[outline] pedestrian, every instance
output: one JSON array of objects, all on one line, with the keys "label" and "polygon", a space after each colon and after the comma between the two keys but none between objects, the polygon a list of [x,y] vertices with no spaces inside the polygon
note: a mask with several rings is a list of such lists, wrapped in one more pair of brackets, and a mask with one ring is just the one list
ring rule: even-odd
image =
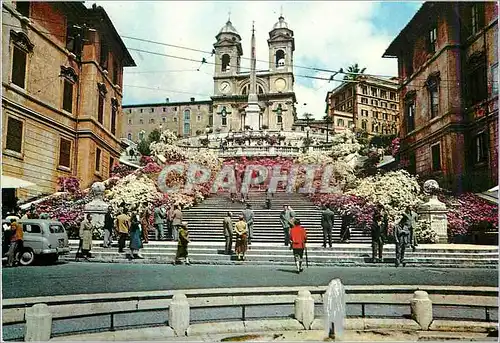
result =
[{"label": "pedestrian", "polygon": [[23,245],[24,232],[23,231],[22,225],[18,223],[16,218],[10,218],[10,244],[9,249],[7,255],[7,266],[12,267],[18,263],[18,253],[22,252],[24,246]]},{"label": "pedestrian", "polygon": [[229,256],[232,252],[232,241],[233,229],[233,225],[231,217],[232,217],[232,213],[228,211],[226,217],[224,217],[223,222],[223,232],[225,239],[225,251],[224,253]]},{"label": "pedestrian", "polygon": [[410,218],[407,216],[403,215],[399,222],[395,224],[394,229],[395,246],[396,250],[396,255],[395,266],[398,267],[401,263],[404,268],[406,264],[404,259],[406,246],[410,244],[410,225],[411,227]]},{"label": "pedestrian", "polygon": [[150,226],[149,221],[151,213],[150,212],[149,206],[147,202],[142,203],[142,207],[140,215],[140,220],[142,231],[142,240],[144,244],[148,244],[149,240],[149,228]]},{"label": "pedestrian", "polygon": [[121,214],[117,216],[116,221],[117,219],[117,229],[119,237],[118,241],[119,249],[118,253],[123,253],[124,251],[126,238],[127,238],[130,228],[130,218],[127,214],[128,212],[127,208],[123,208],[123,209]]},{"label": "pedestrian", "polygon": [[235,247],[235,251],[237,255],[237,260],[245,260],[245,255],[247,248],[247,235],[248,233],[247,228],[247,224],[244,220],[243,214],[239,216],[239,221],[235,224],[234,228],[234,232],[236,241]]},{"label": "pedestrian", "polygon": [[111,206],[109,206],[108,209],[107,213],[105,214],[104,223],[104,227],[103,248],[107,248],[111,247],[112,239],[112,235],[114,227],[114,221],[113,214],[112,210],[113,210]]},{"label": "pedestrian", "polygon": [[141,229],[140,229],[138,216],[136,213],[132,213],[131,217],[130,232],[130,242],[129,246],[130,250],[129,259],[141,259],[143,258],[139,253],[142,247],[141,236]]},{"label": "pedestrian", "polygon": [[372,247],[372,262],[382,262],[383,248],[384,240],[387,232],[388,222],[388,217],[382,205],[378,204],[374,212],[373,216],[371,229]]},{"label": "pedestrian", "polygon": [[183,216],[181,209],[180,211],[180,207],[177,203],[174,207],[174,210],[172,214],[172,225],[173,227],[172,232],[173,240],[176,241],[179,239],[179,231],[182,224]]},{"label": "pedestrian", "polygon": [[327,239],[330,249],[332,246],[332,231],[334,224],[334,217],[335,215],[330,206],[324,206],[324,207],[321,218],[321,224],[323,232],[323,248],[326,248],[327,243]]},{"label": "pedestrian", "polygon": [[90,256],[90,252],[92,248],[92,238],[93,225],[91,221],[92,220],[92,216],[89,212],[85,217],[80,226],[79,235],[81,242],[81,249],[84,259],[88,261]]},{"label": "pedestrian", "polygon": [[163,240],[164,238],[164,215],[162,212],[162,208],[158,207],[157,206],[154,210],[154,215],[155,235],[155,239],[158,240]]},{"label": "pedestrian", "polygon": [[348,210],[344,210],[342,214],[341,228],[340,233],[340,238],[342,243],[349,243],[350,237],[350,227],[353,221],[353,219],[351,215]]},{"label": "pedestrian", "polygon": [[291,219],[290,212],[287,205],[284,205],[282,210],[280,214],[280,221],[283,229],[284,237],[284,244],[285,246],[289,246],[290,237]]},{"label": "pedestrian", "polygon": [[34,203],[32,206],[31,204],[29,215],[28,213],[28,218],[31,219],[39,219],[39,216],[37,212]]},{"label": "pedestrian", "polygon": [[302,264],[303,255],[307,240],[307,235],[306,230],[302,227],[299,219],[295,219],[294,225],[290,231],[291,249],[293,249],[293,253],[297,270],[297,274],[303,271]]},{"label": "pedestrian", "polygon": [[178,232],[178,244],[176,256],[175,260],[175,264],[181,264],[185,263],[187,265],[191,265],[188,256],[188,245],[190,242],[188,227],[187,222],[181,222],[181,224],[177,226]]},{"label": "pedestrian", "polygon": [[403,215],[407,217],[408,224],[410,232],[410,245],[413,251],[415,251],[418,244],[417,241],[415,231],[418,218],[418,217],[417,213],[413,211],[412,207],[408,205],[406,208],[405,212]]},{"label": "pedestrian", "polygon": [[246,209],[242,212],[244,219],[247,225],[248,235],[248,245],[251,245],[251,241],[253,240],[253,234],[254,216],[254,212],[253,212],[251,204],[247,203],[246,205]]},{"label": "pedestrian", "polygon": [[269,188],[269,186],[266,191],[266,201],[265,208],[269,210],[270,210],[272,206],[271,202],[272,194]]},{"label": "pedestrian", "polygon": [[171,240],[173,240],[173,222],[172,224],[173,219],[174,207],[172,206],[168,207],[167,207],[165,211],[166,215],[167,229],[168,234],[168,238]]}]

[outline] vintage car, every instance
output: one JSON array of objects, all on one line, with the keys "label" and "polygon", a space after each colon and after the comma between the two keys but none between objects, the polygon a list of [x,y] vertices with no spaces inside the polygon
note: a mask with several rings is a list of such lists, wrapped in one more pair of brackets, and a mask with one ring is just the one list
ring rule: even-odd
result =
[{"label": "vintage car", "polygon": [[[40,219],[26,219],[17,221],[23,226],[24,236],[23,249],[19,257],[20,265],[31,265],[36,259],[41,257],[50,262],[57,262],[59,255],[69,254],[70,250],[68,236],[64,227],[59,221]],[[2,220],[2,226],[3,258],[7,254],[10,238],[9,230],[5,230],[10,227],[10,221]]]}]

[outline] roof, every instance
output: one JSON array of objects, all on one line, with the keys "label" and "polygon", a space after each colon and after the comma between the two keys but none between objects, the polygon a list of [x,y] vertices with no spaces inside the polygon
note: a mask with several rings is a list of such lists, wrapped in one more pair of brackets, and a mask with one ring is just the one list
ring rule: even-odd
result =
[{"label": "roof", "polygon": [[104,9],[100,6],[95,6],[95,3],[91,8],[87,9],[89,17],[96,17],[97,22],[101,23],[103,22],[108,27],[112,34],[115,41],[121,49],[123,54],[123,66],[126,67],[136,66],[136,64],[125,45],[109,17]]},{"label": "roof", "polygon": [[137,104],[122,105],[122,108],[130,108],[151,107],[164,107],[175,106],[203,104],[211,104],[213,100],[201,100],[197,101],[193,101],[173,102],[151,103]]},{"label": "roof", "polygon": [[273,30],[278,29],[283,29],[281,28],[288,29],[288,25],[284,20],[284,18],[281,14],[277,22],[275,23],[273,27]]},{"label": "roof", "polygon": [[[398,48],[401,43],[405,41],[408,35],[417,25],[421,25],[424,21],[428,20],[428,18],[431,13],[431,9],[435,6],[436,2],[425,2],[419,9],[406,26],[405,26],[391,43],[382,56],[384,58],[390,58],[397,57],[400,51]],[[449,5],[449,3],[445,5]]]}]

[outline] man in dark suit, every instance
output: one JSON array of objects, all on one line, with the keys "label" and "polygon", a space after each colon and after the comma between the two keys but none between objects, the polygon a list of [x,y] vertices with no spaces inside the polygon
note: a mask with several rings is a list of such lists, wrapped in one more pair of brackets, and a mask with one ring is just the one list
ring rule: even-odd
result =
[{"label": "man in dark suit", "polygon": [[326,248],[327,243],[327,239],[328,237],[328,242],[330,249],[332,246],[332,229],[334,225],[334,213],[331,208],[330,206],[324,206],[324,207],[321,218],[321,224],[323,232],[323,248]]},{"label": "man in dark suit", "polygon": [[378,204],[373,216],[371,235],[372,235],[372,262],[382,262],[383,247],[385,236],[386,238],[388,223],[388,216],[386,212],[381,204]]}]

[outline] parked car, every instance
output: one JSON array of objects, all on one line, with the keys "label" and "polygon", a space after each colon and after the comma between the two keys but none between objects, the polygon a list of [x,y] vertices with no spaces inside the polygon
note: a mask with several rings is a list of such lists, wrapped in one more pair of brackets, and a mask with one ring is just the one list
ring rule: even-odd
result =
[{"label": "parked car", "polygon": [[[23,249],[19,257],[20,265],[30,265],[38,258],[42,257],[51,262],[56,262],[60,255],[69,254],[70,250],[68,236],[62,223],[53,220],[37,219],[24,219],[17,222],[23,226],[24,236]],[[5,234],[6,227],[10,227],[10,221],[2,220],[2,226],[3,258],[9,250],[4,248],[9,245],[10,235]]]}]

